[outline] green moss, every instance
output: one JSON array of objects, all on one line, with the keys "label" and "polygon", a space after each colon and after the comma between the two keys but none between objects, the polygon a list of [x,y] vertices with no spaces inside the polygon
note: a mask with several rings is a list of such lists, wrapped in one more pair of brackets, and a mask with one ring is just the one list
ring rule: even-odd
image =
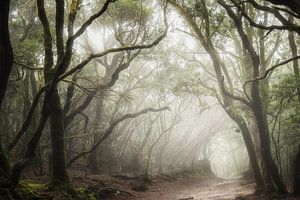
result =
[{"label": "green moss", "polygon": [[27,185],[31,190],[38,191],[45,190],[46,188],[46,184],[34,183],[27,183]]},{"label": "green moss", "polygon": [[89,191],[84,188],[77,188],[75,189],[77,193],[80,197],[81,199],[86,200],[97,200],[97,199],[94,194],[95,193],[93,193]]},{"label": "green moss", "polygon": [[84,188],[75,188],[69,183],[68,182],[52,181],[52,183],[48,185],[48,189],[51,190],[61,192],[65,193],[64,194],[64,198],[67,200],[97,200],[97,199],[92,192],[89,191]]},{"label": "green moss", "polygon": [[71,183],[69,182],[65,182],[57,180],[52,180],[51,183],[50,182],[47,186],[49,190],[54,191],[70,191],[70,190],[74,191],[74,189]]},{"label": "green moss", "polygon": [[48,185],[48,190],[52,191],[61,192],[63,193],[65,197],[63,198],[72,200],[75,199],[81,199],[75,190],[73,186],[70,182],[66,182],[57,180],[51,180],[53,181],[49,184]]},{"label": "green moss", "polygon": [[39,192],[45,189],[47,187],[43,184],[34,183],[20,182],[19,186],[16,188],[14,192],[24,200],[36,200],[49,199],[44,196],[41,196]]},{"label": "green moss", "polygon": [[25,200],[44,200],[53,199],[48,196],[42,195],[41,194],[42,191],[55,191],[60,193],[63,194],[63,199],[68,200],[97,200],[96,195],[92,192],[84,188],[75,188],[69,183],[58,182],[52,181],[52,183],[47,185],[47,184],[34,183],[30,182],[20,181],[20,182],[19,186],[15,189],[14,194],[18,196],[20,199]]}]

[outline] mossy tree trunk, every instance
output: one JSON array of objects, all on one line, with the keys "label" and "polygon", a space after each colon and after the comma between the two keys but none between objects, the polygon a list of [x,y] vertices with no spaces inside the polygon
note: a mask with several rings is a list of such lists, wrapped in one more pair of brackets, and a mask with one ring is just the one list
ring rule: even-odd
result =
[{"label": "mossy tree trunk", "polygon": [[[48,104],[49,114],[49,119],[51,139],[52,149],[52,178],[54,183],[60,182],[65,183],[69,182],[68,174],[67,173],[65,160],[64,137],[64,125],[63,114],[59,94],[57,87],[52,90],[49,96]],[[55,30],[56,36],[57,61],[55,68],[59,68],[65,53],[64,52],[64,42],[63,38],[64,26],[64,0],[56,0]],[[45,83],[46,84],[55,78],[55,73],[50,65],[44,69]],[[56,72],[59,69],[55,69]],[[52,59],[53,62],[53,56]]]},{"label": "mossy tree trunk", "polygon": [[[14,57],[13,56],[13,51],[10,40],[9,29],[8,25],[9,13],[10,0],[0,1],[0,25],[1,29],[0,34],[0,109],[2,104],[5,94],[10,74],[12,67]],[[6,180],[9,180],[10,174],[10,168],[6,153],[3,148],[2,145],[2,141],[1,136],[2,138],[3,133],[0,133],[0,188],[4,189],[7,185],[6,184]]]},{"label": "mossy tree trunk", "polygon": [[6,90],[10,73],[12,68],[13,60],[13,51],[10,40],[8,22],[9,16],[9,12],[10,0],[0,1],[0,24],[1,28],[0,35],[0,106],[1,106]]},{"label": "mossy tree trunk", "polygon": [[56,89],[52,95],[49,101],[50,117],[49,115],[50,131],[51,135],[52,151],[52,175],[53,181],[68,182],[69,180],[68,175],[66,169],[65,157],[64,140],[64,127],[63,120],[62,109],[60,105],[60,100],[58,94],[58,90]]}]

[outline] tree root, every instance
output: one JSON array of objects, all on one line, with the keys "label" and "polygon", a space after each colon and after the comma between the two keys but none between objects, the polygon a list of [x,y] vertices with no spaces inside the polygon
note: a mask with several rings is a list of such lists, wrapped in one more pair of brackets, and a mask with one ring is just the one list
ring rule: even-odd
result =
[{"label": "tree root", "polygon": [[122,190],[109,187],[103,187],[96,185],[94,186],[89,186],[86,190],[91,193],[93,193],[96,198],[98,199],[107,198],[115,196],[123,195],[131,197],[135,197],[136,196],[127,191]]}]

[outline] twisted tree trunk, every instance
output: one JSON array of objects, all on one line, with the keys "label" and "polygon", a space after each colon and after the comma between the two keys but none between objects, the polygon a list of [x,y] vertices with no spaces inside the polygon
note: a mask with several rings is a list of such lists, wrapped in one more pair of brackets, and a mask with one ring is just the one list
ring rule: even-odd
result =
[{"label": "twisted tree trunk", "polygon": [[6,90],[10,73],[12,68],[13,60],[14,59],[12,46],[11,45],[9,31],[8,23],[9,17],[9,10],[10,0],[0,1],[0,25],[1,29],[0,34],[0,106],[1,106]]},{"label": "twisted tree trunk", "polygon": [[[4,98],[9,78],[14,58],[13,54],[13,50],[10,42],[9,27],[8,28],[9,12],[10,0],[6,0],[4,1],[0,1],[0,25],[1,29],[0,34],[0,110]],[[10,176],[10,168],[6,153],[2,146],[2,142],[1,138],[4,133],[0,133],[0,189],[0,198],[3,189],[8,188]]]}]

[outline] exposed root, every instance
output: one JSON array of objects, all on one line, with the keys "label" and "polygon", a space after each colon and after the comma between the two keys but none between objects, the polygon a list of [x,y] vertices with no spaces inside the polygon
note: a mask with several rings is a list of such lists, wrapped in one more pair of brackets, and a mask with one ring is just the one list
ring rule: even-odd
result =
[{"label": "exposed root", "polygon": [[136,196],[127,191],[122,190],[109,187],[102,187],[102,184],[99,188],[99,185],[93,185],[95,186],[90,186],[87,188],[85,189],[91,193],[93,193],[96,199],[99,199],[108,198],[121,195],[129,197],[134,197]]}]

